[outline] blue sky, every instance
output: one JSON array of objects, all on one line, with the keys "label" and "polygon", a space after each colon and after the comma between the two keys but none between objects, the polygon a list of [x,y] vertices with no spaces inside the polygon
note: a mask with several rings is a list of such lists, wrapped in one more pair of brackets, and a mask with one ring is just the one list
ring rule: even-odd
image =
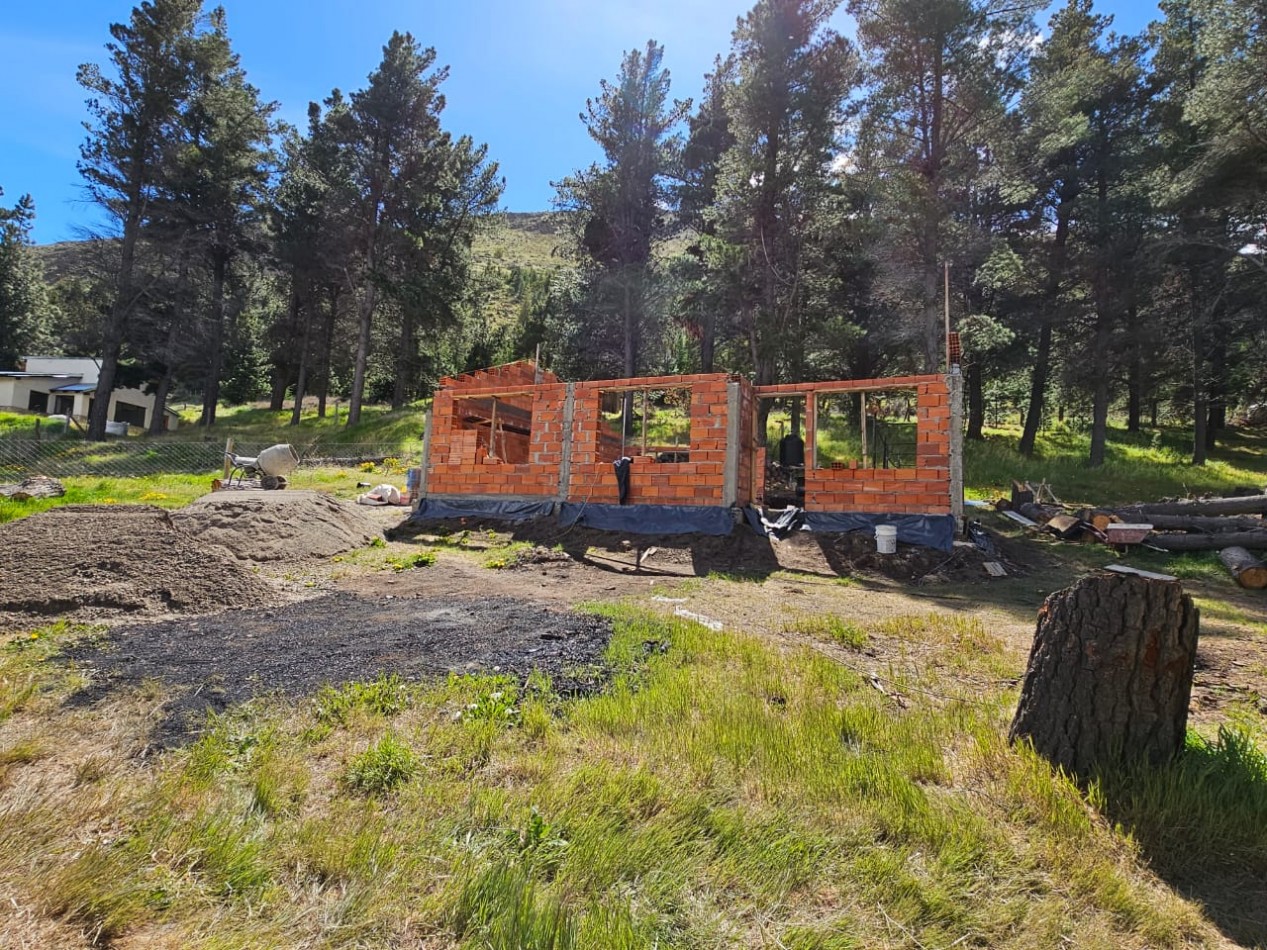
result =
[{"label": "blue sky", "polygon": [[[446,88],[446,127],[487,143],[508,182],[503,207],[516,211],[545,210],[553,193],[548,183],[595,159],[595,151],[578,118],[586,98],[596,93],[600,78],[614,76],[623,52],[653,37],[664,45],[676,97],[696,97],[715,54],[726,51],[735,21],[751,4],[742,0],[447,0],[222,0],[235,46],[250,77],[266,98],[280,102],[280,117],[302,126],[308,101],[324,97],[334,86],[349,91],[362,87],[392,29],[408,30],[452,69]],[[84,202],[75,165],[83,136],[84,94],[75,81],[76,68],[82,62],[103,62],[109,23],[128,19],[133,0],[0,0],[0,182],[6,206],[23,193],[32,193],[38,210],[34,239],[40,243],[72,239],[95,218]],[[1153,0],[1101,0],[1097,8],[1116,17],[1115,28],[1136,32],[1157,14]],[[835,24],[842,32],[853,33],[843,11]]]}]

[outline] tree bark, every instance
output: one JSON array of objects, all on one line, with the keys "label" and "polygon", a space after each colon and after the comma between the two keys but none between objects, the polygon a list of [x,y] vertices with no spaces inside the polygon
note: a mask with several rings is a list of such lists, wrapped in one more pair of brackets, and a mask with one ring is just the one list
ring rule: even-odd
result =
[{"label": "tree bark", "polygon": [[1155,765],[1171,759],[1183,749],[1198,635],[1199,612],[1178,582],[1153,580],[1134,576],[1094,575],[1048,597],[1041,609],[1019,704],[1008,737],[1013,742],[1029,740],[1040,755],[1079,778],[1090,778],[1101,768],[1141,758]]},{"label": "tree bark", "polygon": [[1267,549],[1267,530],[1243,532],[1224,532],[1212,534],[1154,534],[1149,536],[1148,543],[1169,551],[1186,551],[1223,550],[1230,547],[1250,548],[1260,550]]},{"label": "tree bark", "polygon": [[310,306],[308,315],[305,321],[301,345],[300,358],[290,425],[296,426],[301,422],[303,401],[306,394],[309,360],[310,340],[313,317]]},{"label": "tree bark", "polygon": [[1152,515],[1236,515],[1267,514],[1267,493],[1240,497],[1201,499],[1187,501],[1163,502],[1121,506],[1110,510],[1127,521],[1148,521]]},{"label": "tree bark", "polygon": [[211,427],[215,422],[223,364],[225,317],[224,292],[228,266],[228,255],[222,252],[214,254],[213,263],[211,298],[211,333],[209,363],[204,389],[203,407],[199,425]]},{"label": "tree bark", "polygon": [[1242,588],[1259,590],[1267,588],[1267,566],[1243,547],[1233,546],[1222,550],[1219,556],[1221,561]]},{"label": "tree bark", "polygon": [[376,304],[376,293],[372,282],[365,290],[360,309],[360,323],[352,386],[349,403],[349,409],[346,425],[351,426],[358,424],[364,392],[368,355],[370,346],[373,312]]},{"label": "tree bark", "polygon": [[1151,514],[1144,517],[1144,521],[1153,525],[1155,529],[1161,530],[1212,533],[1239,531],[1252,531],[1267,527],[1267,523],[1261,519],[1248,516],[1208,516]]},{"label": "tree bark", "polygon": [[982,366],[978,359],[974,359],[967,367],[966,379],[968,394],[968,420],[966,438],[979,441],[984,439],[983,433],[985,406],[984,399]]}]

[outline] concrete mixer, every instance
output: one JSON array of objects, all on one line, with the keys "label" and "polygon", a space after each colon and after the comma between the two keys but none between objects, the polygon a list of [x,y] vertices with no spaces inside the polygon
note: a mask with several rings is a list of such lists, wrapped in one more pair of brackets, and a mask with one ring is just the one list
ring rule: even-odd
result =
[{"label": "concrete mixer", "polygon": [[287,475],[295,469],[299,462],[299,457],[290,444],[277,444],[264,449],[255,457],[243,456],[228,451],[224,454],[231,467],[228,483],[231,487],[235,474],[241,487],[244,478],[259,479],[261,489],[270,490],[287,488]]}]

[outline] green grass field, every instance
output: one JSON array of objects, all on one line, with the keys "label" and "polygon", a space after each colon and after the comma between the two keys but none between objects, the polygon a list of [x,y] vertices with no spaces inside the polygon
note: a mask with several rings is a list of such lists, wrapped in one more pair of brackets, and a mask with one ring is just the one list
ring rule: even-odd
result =
[{"label": "green grass field", "polygon": [[1110,427],[1106,463],[1098,469],[1086,465],[1090,436],[1067,429],[1053,429],[1040,433],[1035,458],[1025,459],[1016,452],[1020,428],[987,430],[985,442],[965,442],[965,481],[970,497],[990,498],[1010,494],[1011,480],[1047,482],[1066,503],[1104,505],[1227,491],[1240,487],[1267,488],[1267,431],[1234,430],[1224,435],[1205,466],[1190,465],[1191,430],[1168,428],[1133,433]]},{"label": "green grass field", "polygon": [[[0,755],[0,771],[42,761],[75,775],[41,797],[18,794],[0,814],[0,882],[37,902],[42,912],[107,942],[124,937],[186,945],[457,946],[467,948],[957,947],[1177,947],[1216,942],[1211,925],[1143,865],[1166,874],[1267,874],[1267,762],[1241,732],[1194,744],[1181,764],[1141,776],[1107,776],[1085,795],[1029,753],[1004,741],[1016,659],[975,619],[940,614],[895,618],[861,634],[907,637],[932,651],[914,673],[894,672],[888,686],[911,699],[901,708],[848,667],[807,648],[784,650],[740,633],[722,633],[625,607],[605,607],[616,628],[609,654],[617,678],[598,696],[563,700],[544,681],[462,676],[425,686],[386,680],[325,690],[306,703],[257,701],[212,718],[194,745],[143,762],[74,754],[105,720],[145,721],[163,700],[155,688],[51,724]],[[65,640],[92,632],[58,625],[15,638],[0,654],[0,719],[53,717],[80,676],[47,660]]]}]

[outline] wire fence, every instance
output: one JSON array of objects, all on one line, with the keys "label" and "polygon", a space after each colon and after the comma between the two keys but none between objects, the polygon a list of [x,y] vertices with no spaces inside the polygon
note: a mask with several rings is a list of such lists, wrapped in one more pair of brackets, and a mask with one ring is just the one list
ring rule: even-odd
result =
[{"label": "wire fence", "polygon": [[[35,440],[0,439],[0,482],[16,481],[32,475],[43,475],[60,478],[77,476],[136,477],[164,474],[212,474],[223,469],[224,444],[201,442],[131,442],[121,439],[104,442],[90,442],[77,439]],[[300,459],[300,468],[354,469],[369,463],[379,464],[391,459],[406,467],[420,463],[422,442],[383,444],[321,442],[306,444],[292,443]],[[268,445],[235,442],[234,453],[240,456],[255,456]]]}]

